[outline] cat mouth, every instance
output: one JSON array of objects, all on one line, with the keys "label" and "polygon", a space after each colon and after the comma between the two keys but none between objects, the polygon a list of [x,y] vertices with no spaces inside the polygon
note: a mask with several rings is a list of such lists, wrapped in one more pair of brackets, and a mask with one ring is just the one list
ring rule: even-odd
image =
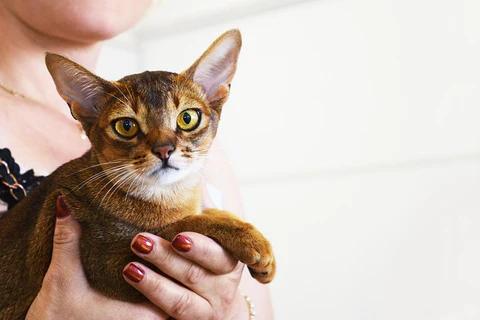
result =
[{"label": "cat mouth", "polygon": [[154,170],[151,174],[151,176],[153,176],[157,174],[166,172],[168,170],[177,170],[178,172],[179,168],[177,167],[172,166],[168,164],[163,163],[160,167],[159,167]]}]

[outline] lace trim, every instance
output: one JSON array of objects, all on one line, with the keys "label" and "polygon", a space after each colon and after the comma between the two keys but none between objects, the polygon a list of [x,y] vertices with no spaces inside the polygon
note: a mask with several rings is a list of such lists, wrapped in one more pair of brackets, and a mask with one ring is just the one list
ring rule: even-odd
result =
[{"label": "lace trim", "polygon": [[22,174],[20,172],[20,168],[11,155],[10,149],[0,149],[0,200],[8,204],[8,208],[9,210],[25,197],[25,195],[35,187],[39,185],[44,178],[43,176],[35,176],[34,171],[33,170],[29,170]]}]

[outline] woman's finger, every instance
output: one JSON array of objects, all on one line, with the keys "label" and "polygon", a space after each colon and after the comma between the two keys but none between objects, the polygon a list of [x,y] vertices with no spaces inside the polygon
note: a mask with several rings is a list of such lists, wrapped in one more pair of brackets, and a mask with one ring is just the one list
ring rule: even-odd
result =
[{"label": "woman's finger", "polygon": [[[131,244],[132,249],[136,254],[160,267],[168,264],[173,256],[171,254],[174,252],[190,261],[192,261],[204,268],[216,274],[220,275],[229,274],[238,267],[238,261],[234,258],[215,241],[207,237],[197,233],[189,232],[185,232],[176,236],[171,243],[157,236],[146,233],[139,234],[133,240]],[[150,254],[151,250],[155,252]]]},{"label": "woman's finger", "polygon": [[205,319],[210,318],[214,311],[209,302],[205,299],[186,288],[163,276],[153,271],[140,263],[136,262],[128,264],[123,272],[125,280],[147,297],[153,304],[157,306],[171,316],[177,319]]},{"label": "woman's finger", "polygon": [[53,286],[61,289],[62,287],[70,285],[72,282],[83,287],[87,285],[85,281],[78,281],[85,278],[79,256],[79,241],[81,234],[81,226],[70,216],[70,211],[63,196],[58,196],[56,204],[56,212],[57,218],[54,232],[52,258],[48,271],[44,279],[44,286],[46,281],[50,284],[55,283]]},{"label": "woman's finger", "polygon": [[79,255],[79,241],[81,234],[81,230],[80,225],[70,216],[70,210],[66,204],[64,196],[58,196],[56,204],[56,211],[57,219],[54,232],[52,259],[55,260],[63,260],[63,263],[78,263],[78,259],[74,257]]},{"label": "woman's finger", "polygon": [[[210,240],[198,234],[191,233],[187,244],[182,242],[181,247],[178,243],[178,238],[187,238],[183,235],[175,239],[173,245],[180,249],[183,254],[197,249],[197,253],[184,257],[177,253],[170,242],[150,234],[144,233],[136,236],[132,243],[132,250],[139,256],[153,264],[165,273],[200,295],[207,298],[216,295],[221,290],[228,300],[233,292],[229,293],[227,288],[236,288],[241,277],[242,265],[237,262],[234,266],[235,260],[215,243],[211,246],[205,245],[209,241],[203,242],[200,240]],[[221,270],[222,276],[214,273],[196,262],[193,258],[202,255],[209,257],[214,261],[221,261],[218,266],[213,265],[209,266],[214,269]],[[201,256],[201,262],[204,262],[205,257]]]},{"label": "woman's finger", "polygon": [[191,232],[184,232],[177,235],[172,242],[172,247],[181,255],[207,269],[217,274],[221,275],[230,273],[238,267],[239,262],[227,251],[216,242],[210,238],[200,234]]}]

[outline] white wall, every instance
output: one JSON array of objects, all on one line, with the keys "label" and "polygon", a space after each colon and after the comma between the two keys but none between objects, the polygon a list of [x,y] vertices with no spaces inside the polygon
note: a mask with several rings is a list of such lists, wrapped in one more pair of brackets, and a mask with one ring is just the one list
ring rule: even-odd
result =
[{"label": "white wall", "polygon": [[[225,107],[220,134],[240,181],[248,217],[273,241],[278,260],[278,275],[271,288],[277,319],[480,319],[480,196],[480,131],[477,124],[480,119],[480,2],[473,0],[414,0],[236,1],[230,0],[227,5],[215,6],[215,1],[206,1],[208,8],[196,12],[190,6],[202,3],[191,1],[187,12],[179,14],[178,2],[170,8],[167,0],[137,29],[129,37],[134,46],[123,46],[114,41],[103,59],[105,63],[112,57],[137,57],[125,70],[161,69],[179,72],[189,66],[218,35],[229,28],[238,27],[243,32],[244,45],[230,100]],[[102,69],[105,75],[120,71],[114,67]],[[155,15],[170,16],[176,19],[155,20]]]}]

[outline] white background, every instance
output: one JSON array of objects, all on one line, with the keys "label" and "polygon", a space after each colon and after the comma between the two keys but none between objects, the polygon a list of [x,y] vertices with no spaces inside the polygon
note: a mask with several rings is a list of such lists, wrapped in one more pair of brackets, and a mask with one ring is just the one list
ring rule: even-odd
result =
[{"label": "white background", "polygon": [[244,43],[229,102],[225,106],[219,134],[239,180],[248,218],[272,241],[278,261],[278,276],[270,286],[277,319],[480,319],[480,65],[480,2],[475,0],[316,0],[234,0],[224,1],[166,0],[155,3],[144,21],[132,31],[108,43],[100,59],[97,72],[110,80],[147,69],[179,72],[187,68],[217,36],[230,28],[241,28]]}]

